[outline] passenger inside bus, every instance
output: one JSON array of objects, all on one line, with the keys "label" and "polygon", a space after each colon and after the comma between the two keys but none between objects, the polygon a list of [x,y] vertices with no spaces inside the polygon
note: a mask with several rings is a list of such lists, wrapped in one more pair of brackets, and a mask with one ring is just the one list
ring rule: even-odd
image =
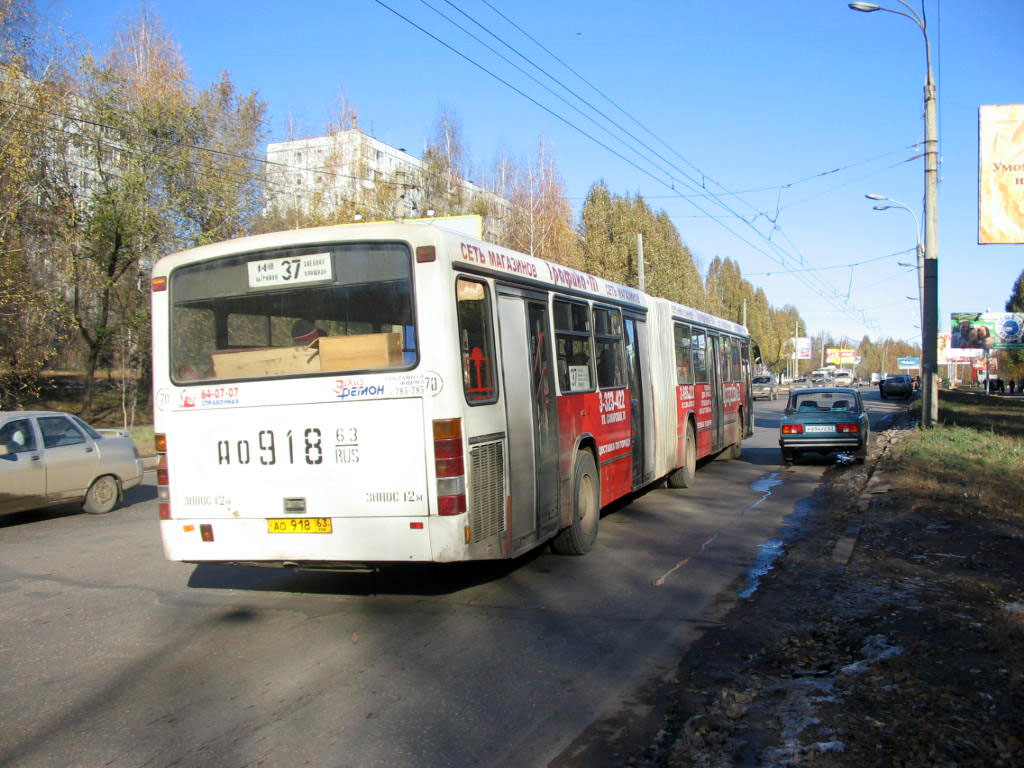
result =
[{"label": "passenger inside bus", "polygon": [[305,318],[295,321],[292,327],[292,333],[293,343],[297,345],[307,345],[318,338],[328,335],[326,331],[318,327],[314,321],[310,319]]}]

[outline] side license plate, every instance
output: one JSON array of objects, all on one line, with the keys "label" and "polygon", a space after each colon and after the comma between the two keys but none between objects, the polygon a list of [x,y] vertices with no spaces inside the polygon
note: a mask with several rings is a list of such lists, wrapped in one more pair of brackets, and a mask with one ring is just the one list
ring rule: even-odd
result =
[{"label": "side license plate", "polygon": [[835,431],[834,426],[830,425],[806,425],[804,431],[808,433],[827,433]]},{"label": "side license plate", "polygon": [[332,520],[328,518],[269,518],[267,521],[268,533],[275,534],[298,533],[327,534],[332,532]]}]

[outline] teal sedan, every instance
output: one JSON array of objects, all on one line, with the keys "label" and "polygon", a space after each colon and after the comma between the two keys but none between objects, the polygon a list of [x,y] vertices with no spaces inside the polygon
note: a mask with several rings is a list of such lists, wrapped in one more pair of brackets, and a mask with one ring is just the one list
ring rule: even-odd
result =
[{"label": "teal sedan", "polygon": [[864,463],[867,453],[870,430],[869,421],[858,390],[846,387],[821,387],[798,390],[791,393],[780,427],[779,443],[784,464],[790,465],[804,453],[815,452],[825,454],[836,452],[852,454],[857,463]]}]

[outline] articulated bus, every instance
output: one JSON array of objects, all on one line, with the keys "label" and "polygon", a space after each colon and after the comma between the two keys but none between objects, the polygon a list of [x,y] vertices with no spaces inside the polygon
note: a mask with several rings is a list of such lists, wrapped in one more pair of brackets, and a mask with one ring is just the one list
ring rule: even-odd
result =
[{"label": "articulated bus", "polygon": [[153,269],[153,365],[160,529],[168,560],[314,568],[402,562],[446,562],[515,557],[547,541],[562,554],[584,554],[594,545],[602,507],[661,479],[678,488],[693,484],[698,459],[714,455],[734,459],[751,430],[750,339],[743,326],[563,266],[487,243],[441,223],[392,222],[352,224],[255,236],[191,249],[159,260]]}]

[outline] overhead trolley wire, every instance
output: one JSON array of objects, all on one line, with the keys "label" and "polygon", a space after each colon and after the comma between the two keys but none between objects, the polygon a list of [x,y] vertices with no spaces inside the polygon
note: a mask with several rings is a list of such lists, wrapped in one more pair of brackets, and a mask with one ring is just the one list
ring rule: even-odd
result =
[{"label": "overhead trolley wire", "polygon": [[[444,1],[450,5],[501,42],[514,52],[591,109],[626,135],[685,176],[695,186],[700,185],[696,196],[711,200],[729,212],[733,217],[741,220],[766,242],[779,258],[774,260],[789,271],[794,271],[785,264],[786,259],[798,259],[801,265],[808,262],[796,245],[778,223],[778,215],[782,208],[778,206],[774,216],[754,206],[712,179],[714,183],[725,191],[727,195],[734,197],[755,212],[754,216],[749,220],[727,205],[720,196],[706,188],[705,181],[710,177],[646,127],[619,105],[547,48],[491,4],[483,0],[484,3],[509,24],[605,99],[626,116],[703,177],[699,182],[604,113],[571,88],[496,35],[456,6],[449,0]],[[829,293],[834,298],[841,295],[837,289],[819,276],[812,275],[818,279],[819,286],[816,290],[811,285],[807,285],[825,299]],[[826,170],[805,179],[801,179],[784,186],[789,186],[814,178],[835,173],[858,164],[864,163],[879,158],[873,158],[840,168]],[[753,225],[762,216],[772,224],[772,230],[766,234]],[[794,252],[795,256],[787,251],[771,239],[776,232],[787,241]],[[670,187],[677,197],[681,197],[692,203],[689,196],[680,194],[673,183]],[[738,238],[738,233],[728,227],[724,227]],[[764,255],[771,256],[758,248],[754,248]],[[719,217],[710,216],[720,223]],[[666,176],[673,177],[667,171]],[[885,153],[882,157],[893,153]]]},{"label": "overhead trolley wire", "polygon": [[[678,193],[673,184],[666,182],[607,144],[573,123],[494,72],[460,51],[455,47],[381,0],[373,0],[379,5],[438,43],[543,110],[553,117],[597,144],[646,176]],[[744,219],[716,195],[708,191],[706,198],[714,201],[752,228],[759,237],[766,242],[773,255],[718,219],[713,219],[729,232],[755,250],[777,262],[785,269],[789,269],[785,259],[797,260],[794,256],[788,253],[766,235]],[[826,300],[838,302],[841,295],[838,290],[824,282],[817,275],[803,276],[795,273],[795,277]],[[703,213],[708,214],[706,210],[691,200],[691,204]],[[807,281],[817,276],[817,286]],[[856,312],[856,308],[846,307],[843,311]],[[801,263],[807,263],[801,254],[799,258]]]}]

